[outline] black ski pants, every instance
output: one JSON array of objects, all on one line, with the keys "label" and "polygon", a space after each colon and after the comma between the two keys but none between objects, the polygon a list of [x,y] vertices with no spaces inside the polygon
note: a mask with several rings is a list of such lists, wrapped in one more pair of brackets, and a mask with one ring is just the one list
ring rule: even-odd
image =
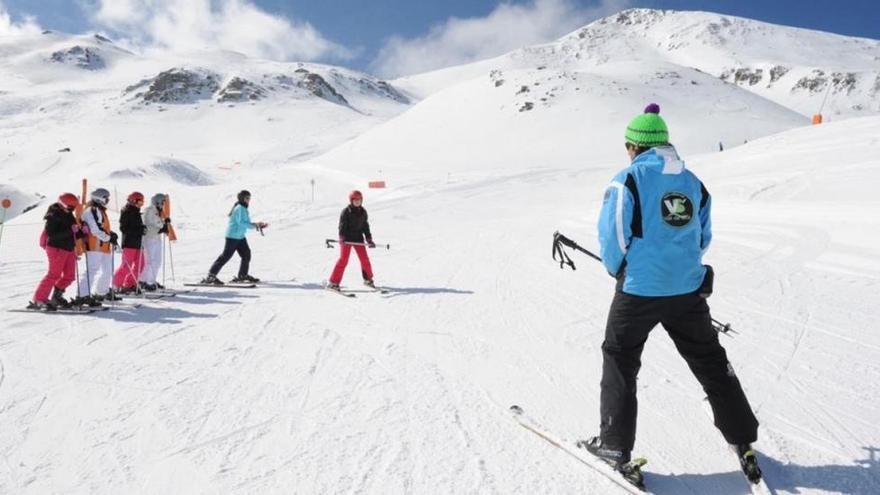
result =
[{"label": "black ski pants", "polygon": [[238,239],[226,238],[223,252],[216,260],[210,268],[209,273],[216,276],[227,262],[230,260],[234,253],[238,252],[241,259],[238,276],[243,277],[249,274],[249,265],[251,258],[251,252],[248,244],[246,238]]},{"label": "black ski pants", "polygon": [[636,380],[641,364],[641,354],[650,331],[659,323],[666,329],[677,349],[705,391],[714,413],[715,424],[729,444],[742,444],[756,442],[758,423],[714,329],[706,300],[696,293],[666,297],[645,297],[632,295],[617,291],[610,308],[603,346],[603,370],[601,383],[600,434],[603,444],[615,450],[632,451],[635,441],[637,411]]}]

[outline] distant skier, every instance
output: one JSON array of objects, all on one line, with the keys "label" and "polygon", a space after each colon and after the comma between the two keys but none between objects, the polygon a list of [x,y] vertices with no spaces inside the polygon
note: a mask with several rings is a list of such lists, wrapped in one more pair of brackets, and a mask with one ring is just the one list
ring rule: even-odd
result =
[{"label": "distant skier", "polygon": [[112,249],[118,248],[118,234],[112,231],[109,217],[106,213],[106,207],[109,201],[110,195],[109,190],[100,187],[90,194],[90,200],[81,216],[81,221],[88,229],[89,234],[87,239],[86,250],[87,271],[86,276],[80,278],[79,285],[80,303],[92,305],[96,302],[111,298],[118,299],[109,289],[113,275],[112,270]]},{"label": "distant skier", "polygon": [[652,104],[629,123],[625,134],[627,152],[633,163],[615,176],[606,191],[598,225],[602,260],[608,272],[617,279],[617,287],[609,312],[603,346],[603,370],[601,382],[600,435],[579,444],[623,472],[641,480],[641,473],[626,473],[635,439],[637,410],[636,383],[641,354],[649,333],[658,323],[662,324],[703,388],[714,412],[715,424],[738,454],[744,471],[754,481],[761,476],[750,444],[757,439],[758,422],[713,328],[706,298],[711,291],[712,268],[702,265],[701,259],[711,240],[710,195],[699,179],[687,169],[668,139],[668,131],[657,104]]},{"label": "distant skier", "polygon": [[113,278],[113,286],[121,294],[133,293],[138,291],[137,283],[143,266],[143,255],[142,251],[143,239],[146,228],[143,222],[140,210],[144,202],[144,195],[139,192],[132,192],[127,198],[127,204],[122,210],[120,216],[120,230],[122,234],[122,246],[123,250],[122,261]]},{"label": "distant skier", "polygon": [[34,310],[53,311],[60,307],[70,307],[72,303],[63,297],[65,290],[76,280],[76,240],[85,236],[73,213],[79,204],[79,200],[73,193],[65,193],[59,196],[58,202],[51,205],[44,216],[45,227],[40,239],[40,245],[45,249],[48,260],[48,271],[37,287],[33,299],[26,308]]},{"label": "distant skier", "polygon": [[249,215],[249,203],[251,199],[250,191],[242,190],[237,194],[237,202],[230,211],[224,249],[222,253],[211,266],[208,276],[202,280],[202,284],[223,285],[217,276],[223,267],[231,258],[233,254],[237,252],[241,259],[237,278],[232,278],[231,283],[255,283],[261,281],[249,274],[249,265],[251,258],[251,252],[246,237],[247,229],[265,229],[269,225],[264,222],[252,222]]},{"label": "distant skier", "polygon": [[340,285],[353,247],[359,259],[364,285],[375,288],[372,267],[365,247],[376,248],[371,235],[367,211],[362,207],[363,197],[361,191],[355,190],[349,194],[349,205],[341,212],[338,228],[340,251],[340,256],[330,277],[328,288],[334,290],[339,290]]},{"label": "distant skier", "polygon": [[163,218],[163,211],[166,195],[160,193],[152,196],[150,204],[144,211],[143,220],[146,228],[143,243],[144,266],[139,279],[139,283],[142,289],[149,292],[165,288],[157,280],[162,261],[163,236],[168,230],[168,226],[171,222],[170,218]]}]

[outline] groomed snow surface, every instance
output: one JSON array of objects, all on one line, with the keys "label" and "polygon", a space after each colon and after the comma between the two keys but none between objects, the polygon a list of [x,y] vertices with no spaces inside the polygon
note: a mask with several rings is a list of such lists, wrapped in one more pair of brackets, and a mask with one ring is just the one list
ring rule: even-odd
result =
[{"label": "groomed snow surface", "polygon": [[[293,88],[266,90],[266,100],[221,104],[211,97],[180,104],[147,105],[131,100],[122,88],[178,66],[262,81],[265,74],[307,78],[297,65],[244,60],[235,54],[200,54],[181,60],[141,60],[100,40],[72,40],[102,55],[103,65],[79,51],[64,52],[60,68],[46,61],[71,41],[54,34],[42,41],[0,41],[2,81],[0,187],[23,203],[44,202],[4,224],[0,260],[0,494],[230,493],[517,494],[620,493],[620,487],[515,424],[506,409],[516,403],[561,435],[579,439],[597,433],[601,346],[614,281],[593,260],[573,253],[577,271],[563,270],[550,258],[552,233],[558,229],[587,248],[597,248],[595,225],[606,184],[626,163],[622,136],[625,123],[650,101],[658,101],[687,163],[713,194],[714,241],[705,259],[717,272],[712,314],[740,332],[721,339],[761,423],[757,449],[768,484],[777,494],[880,493],[880,295],[880,157],[880,117],[874,115],[810,127],[802,113],[752,92],[664,60],[639,65],[626,61],[597,64],[547,63],[501,66],[489,61],[478,75],[458,77],[468,68],[392,82],[410,101],[363,74],[306,63],[350,103]],[[251,218],[271,223],[264,236],[251,232],[252,274],[269,282],[258,289],[205,289],[132,307],[129,299],[108,312],[71,316],[5,312],[26,305],[47,264],[37,244],[44,209],[61,191],[79,192],[81,177],[110,190],[113,223],[128,192],[170,193],[179,239],[168,252],[163,278],[172,288],[202,278],[222,247],[227,214],[239,189],[252,190]],[[703,392],[660,327],[646,345],[639,382],[639,427],[635,454],[647,456],[646,481],[652,492],[664,494],[748,494],[735,459],[702,409]],[[378,284],[390,290],[346,299],[321,289],[338,255],[322,243],[335,235],[339,213],[352,189],[364,190],[375,240],[392,248],[370,250]],[[342,285],[362,291],[354,255]],[[227,281],[238,267],[235,257],[220,275]],[[366,189],[369,180],[386,180],[388,189]]]},{"label": "groomed snow surface", "polygon": [[[420,183],[394,176],[399,188],[366,196],[377,241],[392,243],[392,249],[371,251],[379,283],[390,288],[389,295],[366,293],[351,301],[320,290],[336,255],[320,242],[333,234],[342,191],[312,204],[290,194],[304,179],[291,171],[253,175],[253,216],[274,223],[265,236],[249,236],[255,255],[252,272],[273,282],[256,290],[207,290],[89,316],[5,314],[0,339],[0,492],[15,493],[614,493],[614,485],[518,427],[505,412],[510,403],[523,405],[555,429],[575,437],[595,432],[603,327],[614,283],[591,259],[579,258],[577,272],[560,271],[549,257],[551,233],[557,227],[587,246],[595,246],[594,224],[604,187],[618,164],[446,174]],[[880,340],[876,331],[880,266],[878,202],[871,194],[880,174],[876,150],[880,118],[868,118],[786,132],[727,152],[688,157],[714,196],[716,237],[707,259],[718,271],[713,314],[741,332],[723,341],[762,424],[758,448],[769,485],[779,493],[876,493],[880,486],[877,461]],[[637,452],[649,458],[647,482],[655,493],[747,493],[736,464],[700,407],[702,392],[662,330],[656,330],[645,350],[639,384],[640,418]],[[173,248],[177,283],[200,277],[221,248],[224,213],[232,200],[212,187],[190,187],[175,196],[181,239]],[[11,222],[3,240],[0,279],[4,310],[25,305],[45,266],[37,243],[39,211]],[[344,283],[358,288],[356,261]]]}]

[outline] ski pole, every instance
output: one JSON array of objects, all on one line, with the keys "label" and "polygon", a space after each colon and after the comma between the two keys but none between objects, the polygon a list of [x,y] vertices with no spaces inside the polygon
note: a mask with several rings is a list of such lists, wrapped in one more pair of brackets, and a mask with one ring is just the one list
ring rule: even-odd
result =
[{"label": "ski pole", "polygon": [[[342,244],[354,246],[368,246],[368,243],[359,242],[355,242],[343,241]],[[340,244],[340,241],[335,239],[326,239],[325,242],[327,248],[333,248],[332,244]],[[376,244],[377,247],[384,247],[390,250],[390,244]]]},{"label": "ski pole", "polygon": [[171,273],[171,281],[176,282],[174,266],[173,260],[173,256],[172,243],[169,238],[168,246],[168,250],[169,258]]},{"label": "ski pole", "polygon": [[[115,276],[115,257],[116,245],[111,244],[110,248],[111,264],[111,277]],[[108,293],[110,297],[110,303],[114,308],[116,304],[116,299],[115,292],[113,286],[112,277],[110,287]]]},{"label": "ski pole", "polygon": [[0,204],[2,207],[2,218],[0,218],[0,241],[2,241],[2,236],[6,218],[8,209],[11,207],[12,203],[8,198],[4,198]]},{"label": "ski pole", "polygon": [[162,286],[165,287],[166,283],[166,255],[168,240],[166,234],[162,234]]},{"label": "ski pole", "polygon": [[[557,253],[559,256],[560,268],[564,268],[567,263],[575,271],[575,267],[573,262],[568,256],[561,247],[561,244],[582,252],[601,263],[602,258],[581,247],[575,242],[556,231],[553,235],[554,239],[553,244],[553,259],[557,261]],[[729,323],[723,323],[713,317],[711,319],[713,328],[716,332],[726,334],[732,333],[737,334],[739,333],[733,329]]]}]

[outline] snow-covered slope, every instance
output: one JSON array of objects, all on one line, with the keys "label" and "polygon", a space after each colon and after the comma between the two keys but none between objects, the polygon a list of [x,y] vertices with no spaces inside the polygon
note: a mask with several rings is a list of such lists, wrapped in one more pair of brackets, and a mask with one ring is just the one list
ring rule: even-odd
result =
[{"label": "snow-covered slope", "polygon": [[[578,272],[560,271],[549,255],[551,232],[558,228],[591,248],[604,185],[624,161],[622,146],[616,165],[581,167],[561,155],[552,169],[511,168],[455,174],[447,181],[425,180],[417,170],[401,178],[409,186],[367,195],[374,235],[392,249],[371,251],[378,281],[391,289],[386,296],[364,292],[352,301],[320,290],[336,256],[320,242],[334,234],[345,187],[360,186],[367,177],[312,165],[253,170],[248,186],[254,191],[253,216],[273,223],[265,237],[252,236],[253,273],[272,282],[257,290],[207,290],[87,317],[5,314],[0,335],[0,492],[21,493],[616,493],[614,485],[512,423],[505,409],[516,402],[573,438],[596,432],[602,334],[614,283],[594,261],[578,257]],[[876,149],[880,118],[867,118],[785,132],[726,152],[684,157],[713,193],[715,239],[707,259],[717,271],[714,316],[732,323],[740,334],[722,340],[762,424],[758,449],[769,485],[778,493],[873,493],[880,489],[876,451],[878,410],[876,376],[880,370],[877,308],[880,279],[877,203],[869,188],[880,179]],[[702,392],[660,328],[646,346],[639,383],[640,419],[637,452],[649,458],[647,481],[654,493],[748,493],[735,461],[701,409]],[[234,185],[195,187],[145,181],[141,185],[172,188],[181,240],[173,247],[177,283],[202,276],[219,248]],[[1,308],[21,307],[41,275],[44,262],[36,246],[41,210],[14,219],[4,234],[0,278]],[[297,191],[309,176],[334,187],[310,204]],[[357,268],[350,266],[346,283],[357,289]]]},{"label": "snow-covered slope", "polygon": [[[705,259],[717,270],[712,314],[740,332],[722,340],[762,424],[757,448],[769,485],[779,494],[880,492],[878,407],[880,274],[880,205],[873,192],[880,179],[880,116],[805,127],[806,117],[751,92],[670,60],[619,60],[582,66],[489,63],[475,76],[463,67],[390,86],[358,72],[313,64],[275,64],[224,51],[153,58],[109,50],[104,69],[90,70],[51,61],[51,54],[72,44],[102,47],[107,41],[55,36],[0,41],[0,143],[0,183],[14,186],[13,194],[79,192],[80,178],[111,191],[111,219],[118,221],[116,203],[133,190],[170,193],[179,240],[168,248],[163,279],[170,287],[201,278],[222,247],[227,214],[238,189],[252,190],[251,216],[271,223],[264,236],[248,236],[254,255],[251,273],[269,282],[257,290],[206,289],[133,307],[130,299],[108,312],[78,317],[5,312],[25,305],[46,267],[37,243],[46,202],[4,224],[0,260],[0,493],[379,493],[619,493],[617,486],[520,428],[508,417],[507,408],[516,402],[569,438],[596,433],[602,337],[614,283],[593,260],[575,257],[577,272],[563,271],[550,258],[551,233],[557,229],[594,249],[595,222],[607,182],[624,165],[623,126],[649,101],[658,101],[686,161],[713,194],[713,244]],[[648,456],[647,481],[654,493],[749,493],[734,460],[701,408],[702,391],[659,327],[646,345],[639,383],[640,413],[636,453]],[[337,257],[322,241],[335,236],[339,212],[353,188],[364,189],[375,241],[392,247],[370,251],[377,279],[389,294],[363,293],[349,300],[321,289]],[[344,286],[359,289],[358,266],[349,266]],[[389,189],[366,190],[366,180],[382,178]],[[311,73],[318,76],[346,101],[333,97]],[[227,280],[237,267],[234,259],[220,275]],[[424,99],[412,107],[404,102],[409,94]]]},{"label": "snow-covered slope", "polygon": [[[0,184],[12,184],[19,188],[54,196],[61,184],[76,184],[81,176],[94,180],[155,175],[165,181],[191,183],[208,184],[234,177],[246,177],[250,169],[301,162],[350,139],[409,108],[410,99],[388,83],[359,72],[340,67],[301,63],[283,63],[255,60],[233,52],[207,52],[138,56],[121,50],[104,38],[51,33],[37,36],[11,36],[0,38],[0,137],[7,151],[0,155]],[[101,57],[101,67],[80,67],[66,58],[61,62],[52,59],[54,52],[67,54],[86,53]],[[167,163],[185,164],[168,168]],[[47,176],[58,182],[46,183]]]},{"label": "snow-covered slope", "polygon": [[468,78],[480,77],[492,70],[526,69],[544,66],[568,70],[585,70],[605,64],[626,61],[645,63],[661,61],[700,70],[808,116],[822,109],[826,117],[835,119],[880,113],[880,40],[865,39],[770,24],[743,18],[712,13],[630,9],[596,21],[552,43],[519,49],[496,59],[404,78],[394,82],[415,93],[425,95]]},{"label": "snow-covered slope", "polygon": [[623,133],[627,123],[648,102],[657,102],[670,127],[670,139],[686,154],[719,149],[719,142],[730,148],[752,139],[807,124],[807,119],[790,110],[702,72],[662,62],[621,62],[604,64],[589,70],[568,70],[545,66],[529,69],[496,70],[436,92],[418,103],[409,111],[367,132],[316,160],[341,169],[384,175],[390,181],[397,181],[400,170],[411,169],[445,177],[449,173],[486,169],[592,166],[618,159],[624,142]]}]

